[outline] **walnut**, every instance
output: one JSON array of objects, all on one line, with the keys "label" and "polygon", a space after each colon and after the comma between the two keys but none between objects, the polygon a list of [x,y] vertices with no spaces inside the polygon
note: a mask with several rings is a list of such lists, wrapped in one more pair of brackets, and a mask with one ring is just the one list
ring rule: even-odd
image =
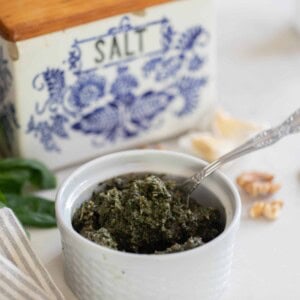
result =
[{"label": "walnut", "polygon": [[268,195],[273,194],[278,191],[281,187],[282,186],[278,183],[274,183],[273,181],[274,177],[272,174],[261,172],[246,172],[237,177],[237,183],[245,192],[254,197],[259,196],[264,196]]},{"label": "walnut", "polygon": [[283,206],[283,201],[281,200],[274,200],[270,202],[268,202],[258,201],[254,202],[250,209],[249,213],[251,217],[255,219],[256,218],[262,217],[262,216],[266,218],[266,219],[273,220],[277,219]]},{"label": "walnut", "polygon": [[264,209],[265,205],[265,203],[261,201],[257,202],[254,202],[250,209],[249,213],[252,218],[257,218],[262,216],[263,214]]},{"label": "walnut", "polygon": [[270,202],[265,204],[263,211],[263,216],[268,219],[270,220],[274,220],[278,218],[280,212],[283,206],[283,201],[279,200],[274,200]]}]

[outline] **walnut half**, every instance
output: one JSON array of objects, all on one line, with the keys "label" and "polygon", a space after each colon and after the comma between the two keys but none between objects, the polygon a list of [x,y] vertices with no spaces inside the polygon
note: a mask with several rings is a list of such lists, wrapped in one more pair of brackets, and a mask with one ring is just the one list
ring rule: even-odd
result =
[{"label": "walnut half", "polygon": [[281,200],[274,200],[270,202],[266,202],[260,201],[254,202],[250,209],[249,213],[251,217],[255,219],[260,217],[262,216],[266,218],[266,219],[273,220],[277,219],[283,206],[283,201]]},{"label": "walnut half", "polygon": [[237,183],[240,187],[242,189],[251,196],[255,197],[258,196],[264,196],[273,194],[278,191],[281,187],[282,186],[278,183],[273,183],[274,176],[271,174],[263,172],[246,172],[241,174],[241,175],[237,177]]}]

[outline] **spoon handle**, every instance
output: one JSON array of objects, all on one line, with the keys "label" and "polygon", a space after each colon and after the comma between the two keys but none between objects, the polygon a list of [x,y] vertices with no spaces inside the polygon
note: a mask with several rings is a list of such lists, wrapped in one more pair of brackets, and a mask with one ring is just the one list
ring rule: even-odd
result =
[{"label": "spoon handle", "polygon": [[269,146],[275,143],[285,136],[296,133],[300,132],[300,107],[282,123],[278,126],[265,130],[259,133],[252,138],[247,141],[233,150],[222,156],[218,159],[209,164],[200,171],[189,178],[186,186],[190,193],[196,188],[203,179],[212,173],[216,170],[222,165],[244,155],[255,151]]}]

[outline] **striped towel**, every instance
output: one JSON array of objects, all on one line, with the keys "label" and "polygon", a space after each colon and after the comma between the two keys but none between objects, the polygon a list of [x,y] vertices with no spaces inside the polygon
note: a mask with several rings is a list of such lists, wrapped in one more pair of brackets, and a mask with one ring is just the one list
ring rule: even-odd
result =
[{"label": "striped towel", "polygon": [[30,245],[30,243],[23,229],[18,220],[10,209],[6,208],[1,208],[0,211],[0,290],[1,300],[26,300],[30,299],[35,300],[53,300],[51,299],[63,300],[64,298],[62,294],[56,286],[40,260],[36,255]]}]

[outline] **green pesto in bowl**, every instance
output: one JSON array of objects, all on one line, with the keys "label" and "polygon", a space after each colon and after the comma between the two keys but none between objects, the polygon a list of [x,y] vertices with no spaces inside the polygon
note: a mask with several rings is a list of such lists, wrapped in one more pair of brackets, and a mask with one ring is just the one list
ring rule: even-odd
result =
[{"label": "green pesto in bowl", "polygon": [[84,237],[100,245],[121,251],[145,254],[161,254],[185,251],[202,245],[217,237],[225,228],[224,214],[219,206],[200,205],[195,197],[188,200],[186,196],[179,188],[179,183],[183,178],[162,174],[134,173],[116,177],[101,183],[89,199],[82,204],[76,211],[72,220],[73,228]]}]

